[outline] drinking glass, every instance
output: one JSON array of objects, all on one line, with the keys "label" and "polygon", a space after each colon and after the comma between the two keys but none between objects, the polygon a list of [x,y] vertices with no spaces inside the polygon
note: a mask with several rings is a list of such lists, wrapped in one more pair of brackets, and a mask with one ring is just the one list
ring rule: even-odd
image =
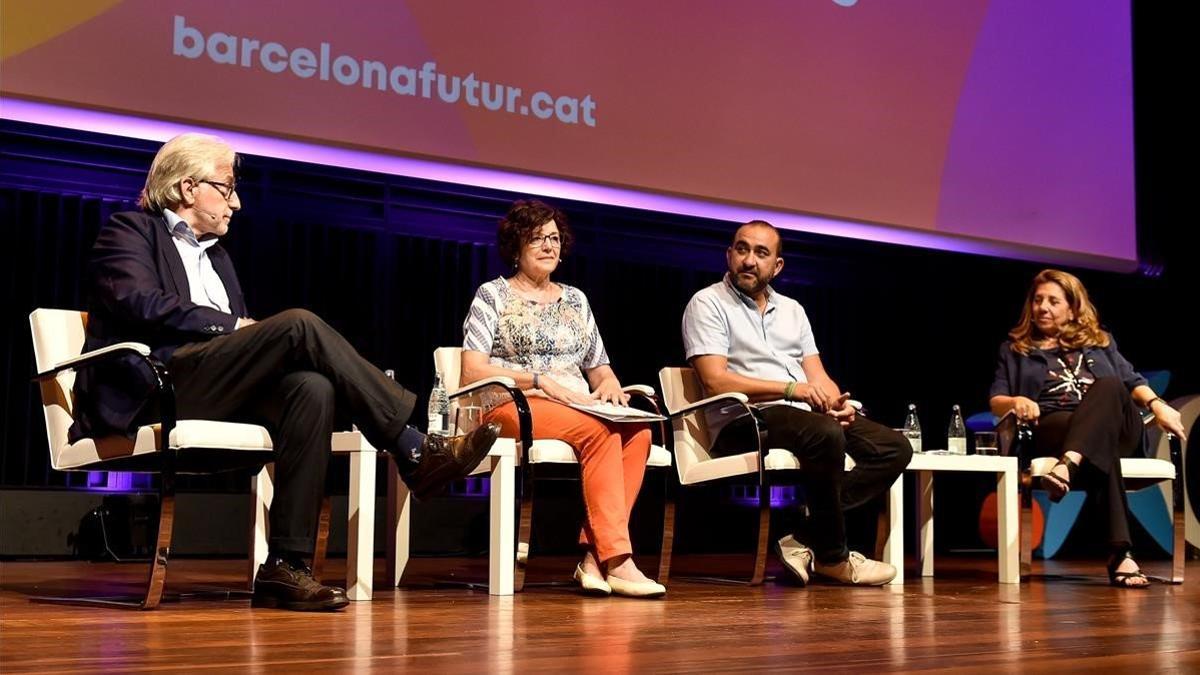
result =
[{"label": "drinking glass", "polygon": [[999,453],[997,432],[992,431],[982,431],[974,433],[975,443],[975,454],[980,455],[998,455]]},{"label": "drinking glass", "polygon": [[481,406],[473,405],[462,405],[457,408],[455,416],[455,426],[457,433],[462,434],[470,433],[479,427],[482,422],[483,410]]}]

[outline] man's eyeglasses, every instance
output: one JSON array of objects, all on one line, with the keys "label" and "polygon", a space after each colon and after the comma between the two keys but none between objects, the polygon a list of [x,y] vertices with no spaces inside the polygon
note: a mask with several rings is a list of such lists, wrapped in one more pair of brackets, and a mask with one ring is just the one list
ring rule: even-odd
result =
[{"label": "man's eyeglasses", "polygon": [[561,248],[561,237],[557,234],[552,234],[550,235],[536,235],[528,240],[528,245],[532,248],[539,248],[548,243],[551,248]]},{"label": "man's eyeglasses", "polygon": [[226,183],[210,180],[199,180],[196,182],[208,184],[218,191],[227,202],[231,200],[236,191],[236,183]]}]

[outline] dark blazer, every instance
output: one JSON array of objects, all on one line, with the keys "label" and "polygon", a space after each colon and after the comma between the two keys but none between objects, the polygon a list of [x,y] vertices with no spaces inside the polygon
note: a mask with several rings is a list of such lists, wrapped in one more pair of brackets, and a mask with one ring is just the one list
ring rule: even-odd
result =
[{"label": "dark blazer", "polygon": [[[231,260],[219,243],[207,249],[208,255],[229,296],[231,315],[192,302],[187,276],[164,217],[138,212],[116,213],[101,229],[92,250],[86,276],[89,289],[88,316],[85,352],[128,340],[147,344],[164,364],[179,346],[233,333],[238,317],[246,316],[244,297]],[[100,366],[79,370],[75,384],[75,421],[70,430],[70,440],[114,433],[133,435],[154,384],[148,369],[137,357],[128,356]]]},{"label": "dark blazer", "polygon": [[[1040,352],[1035,351],[1026,356],[1012,350],[1012,340],[1007,340],[1000,347],[995,377],[989,393],[989,398],[1000,395],[1009,396],[1022,396],[1036,400],[1046,381],[1050,366]],[[1136,372],[1131,365],[1118,351],[1115,339],[1111,335],[1108,347],[1085,347],[1082,351],[1086,363],[1095,378],[1116,377],[1122,380],[1128,390],[1147,383],[1146,379]]]}]

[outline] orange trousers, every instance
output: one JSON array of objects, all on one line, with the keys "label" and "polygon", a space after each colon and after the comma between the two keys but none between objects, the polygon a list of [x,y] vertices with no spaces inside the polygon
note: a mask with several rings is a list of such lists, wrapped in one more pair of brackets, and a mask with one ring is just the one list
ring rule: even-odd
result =
[{"label": "orange trousers", "polygon": [[[533,438],[561,440],[572,446],[580,463],[586,518],[579,540],[581,545],[592,549],[598,560],[603,562],[621,555],[632,555],[632,548],[628,525],[630,514],[641,487],[651,442],[651,431],[646,424],[611,423],[552,400],[531,396],[528,400],[531,409]],[[509,403],[488,412],[484,419],[501,424],[503,437],[519,437],[519,426],[514,404]]]}]

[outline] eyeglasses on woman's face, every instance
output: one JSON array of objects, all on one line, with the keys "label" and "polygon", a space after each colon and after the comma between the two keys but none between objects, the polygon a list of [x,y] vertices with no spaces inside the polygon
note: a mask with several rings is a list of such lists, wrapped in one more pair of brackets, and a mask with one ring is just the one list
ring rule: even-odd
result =
[{"label": "eyeglasses on woman's face", "polygon": [[555,249],[561,248],[561,238],[559,234],[555,233],[551,234],[539,234],[535,235],[528,240],[528,246],[531,248],[540,248],[547,245]]}]

